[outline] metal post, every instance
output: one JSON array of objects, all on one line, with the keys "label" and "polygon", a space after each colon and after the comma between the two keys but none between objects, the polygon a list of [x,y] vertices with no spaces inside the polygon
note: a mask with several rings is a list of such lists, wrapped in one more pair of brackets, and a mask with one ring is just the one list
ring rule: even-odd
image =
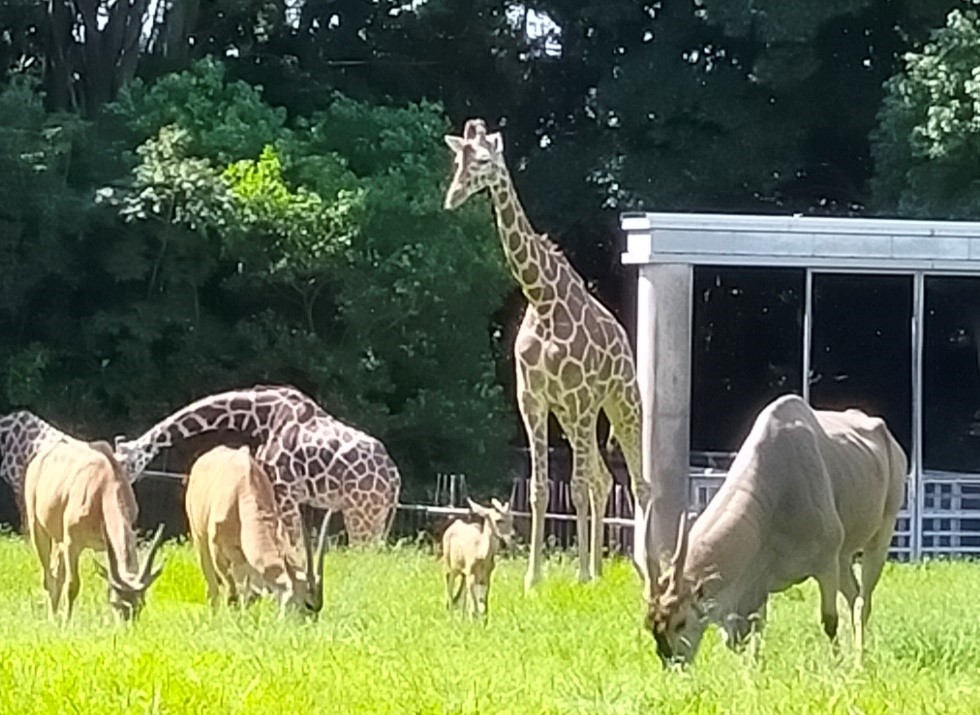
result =
[{"label": "metal post", "polygon": [[[642,402],[642,478],[649,486],[652,499],[652,548],[657,556],[673,549],[680,514],[688,505],[690,458],[690,393],[693,268],[688,264],[648,264],[639,267],[637,294],[637,374]],[[636,513],[634,551],[637,558],[645,554],[643,533],[645,526],[642,513]]]},{"label": "metal post", "polygon": [[812,348],[813,308],[813,269],[807,268],[805,272],[805,281],[803,327],[802,336],[803,341],[802,354],[802,398],[808,405],[810,402],[810,374],[812,362],[811,352]]},{"label": "metal post", "polygon": [[910,556],[912,560],[918,560],[922,556],[923,528],[922,519],[925,495],[924,491],[922,454],[923,422],[923,354],[925,311],[924,273],[918,270],[913,276],[912,337],[912,439],[910,461],[911,476],[910,523],[911,531]]}]

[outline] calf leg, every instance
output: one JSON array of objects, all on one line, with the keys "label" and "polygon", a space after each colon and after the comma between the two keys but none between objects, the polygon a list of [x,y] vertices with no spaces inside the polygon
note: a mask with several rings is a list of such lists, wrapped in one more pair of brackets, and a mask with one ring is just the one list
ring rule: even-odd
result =
[{"label": "calf leg", "polygon": [[466,575],[466,582],[468,601],[468,610],[471,618],[476,618],[479,614],[478,585],[476,576],[472,572]]},{"label": "calf leg", "polygon": [[465,577],[456,571],[448,570],[445,575],[446,587],[446,601],[447,609],[451,611],[458,608],[463,597],[465,584]]},{"label": "calf leg", "polygon": [[477,598],[477,613],[486,621],[488,614],[489,592],[490,588],[489,577],[484,581],[478,581],[475,587],[475,590]]}]

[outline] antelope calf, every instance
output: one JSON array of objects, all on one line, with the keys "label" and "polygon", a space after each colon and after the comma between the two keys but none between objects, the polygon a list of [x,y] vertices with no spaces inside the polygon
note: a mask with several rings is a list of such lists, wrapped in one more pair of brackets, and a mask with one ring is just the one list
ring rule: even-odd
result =
[{"label": "antelope calf", "polygon": [[455,521],[444,532],[442,540],[442,556],[444,568],[447,600],[447,608],[451,610],[459,606],[465,591],[468,595],[470,617],[486,616],[488,612],[488,598],[491,576],[495,566],[495,558],[501,542],[510,544],[513,534],[513,517],[508,506],[492,498],[492,508],[484,507],[468,499],[469,509],[483,520],[477,524]]},{"label": "antelope calf", "polygon": [[49,597],[49,612],[52,619],[56,617],[62,592],[66,589],[65,623],[70,620],[80,585],[78,566],[80,552],[86,548],[107,552],[108,569],[99,568],[109,584],[109,604],[124,621],[135,620],[143,607],[146,591],[159,576],[162,569],[153,570],[153,561],[163,537],[163,523],[159,526],[142,567],[138,567],[135,535],[132,527],[138,512],[132,486],[115,460],[111,447],[105,442],[87,443],[72,439],[65,439],[38,453],[27,466],[24,485],[27,526],[42,565],[44,585]]},{"label": "antelope calf", "polygon": [[207,595],[213,609],[219,606],[219,577],[227,585],[230,601],[247,599],[253,586],[270,590],[280,605],[280,616],[290,607],[315,617],[323,606],[323,560],[326,532],[326,520],[321,528],[315,555],[312,549],[308,527],[304,524],[302,530],[307,563],[305,571],[298,566],[293,558],[286,528],[277,508],[271,482],[260,464],[253,459],[247,446],[236,449],[220,446],[200,456],[191,467],[187,480],[185,504],[192,540],[197,550],[207,586]]}]

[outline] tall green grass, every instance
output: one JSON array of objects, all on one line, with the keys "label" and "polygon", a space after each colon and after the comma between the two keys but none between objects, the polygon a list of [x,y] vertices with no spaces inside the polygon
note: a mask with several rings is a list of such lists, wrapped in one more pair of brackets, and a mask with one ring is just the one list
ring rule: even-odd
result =
[{"label": "tall green grass", "polygon": [[442,578],[434,557],[411,548],[381,553],[331,551],[326,558],[326,605],[318,624],[278,620],[271,604],[261,603],[244,615],[226,611],[213,618],[204,603],[204,583],[189,547],[171,543],[164,548],[165,572],[152,590],[142,620],[134,627],[117,626],[108,611],[103,581],[95,574],[90,553],[84,557],[81,605],[68,629],[48,622],[37,559],[22,538],[1,537],[0,548],[0,713],[479,713],[980,713],[980,566],[964,563],[888,566],[875,595],[870,642],[863,669],[853,667],[849,629],[844,629],[840,654],[835,655],[818,625],[816,588],[810,582],[774,598],[759,663],[727,651],[714,630],[706,638],[692,669],[663,673],[648,635],[640,630],[639,584],[627,561],[607,562],[604,578],[596,584],[578,585],[570,561],[551,560],[539,591],[529,598],[522,594],[523,559],[505,559],[498,567],[490,597],[490,622],[485,626],[452,618],[444,611]]}]

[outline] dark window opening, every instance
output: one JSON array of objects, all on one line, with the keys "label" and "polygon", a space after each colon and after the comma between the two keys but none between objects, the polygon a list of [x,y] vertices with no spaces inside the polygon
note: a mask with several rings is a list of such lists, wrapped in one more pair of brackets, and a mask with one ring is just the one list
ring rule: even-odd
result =
[{"label": "dark window opening", "polygon": [[810,375],[810,402],[816,408],[836,410],[858,408],[871,415],[882,417],[909,457],[912,441],[912,276],[898,275],[849,274],[815,274],[813,278],[813,321]]},{"label": "dark window opening", "polygon": [[925,277],[925,322],[923,340],[923,468],[931,470],[961,472],[980,472],[980,342],[980,279],[969,277]]},{"label": "dark window opening", "polygon": [[805,270],[789,268],[736,268],[701,266],[694,268],[694,303],[693,307],[691,449],[695,452],[734,452],[739,448],[759,411],[768,403],[782,394],[802,392],[802,333],[805,280]]}]

